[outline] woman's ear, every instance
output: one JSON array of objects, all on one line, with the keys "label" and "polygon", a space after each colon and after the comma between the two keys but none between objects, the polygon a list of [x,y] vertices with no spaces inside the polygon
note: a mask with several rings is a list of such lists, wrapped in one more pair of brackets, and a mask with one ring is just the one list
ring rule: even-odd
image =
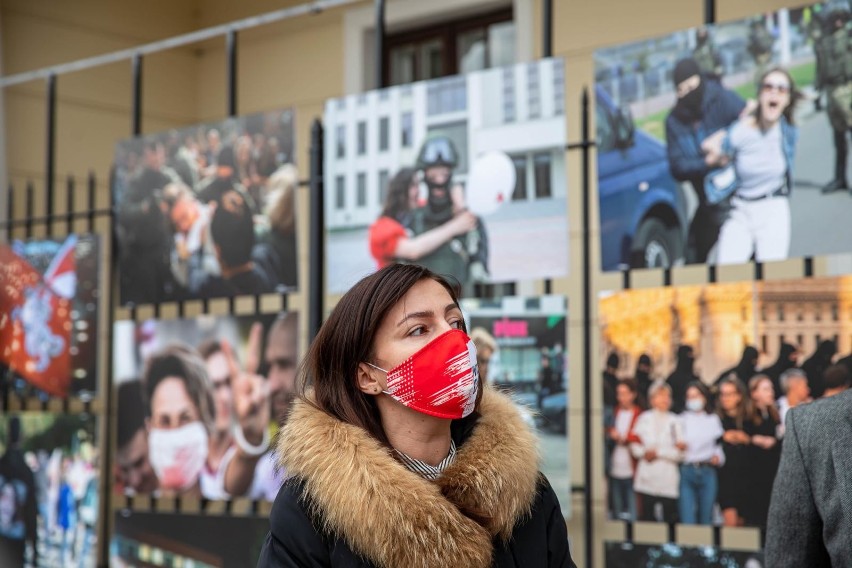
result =
[{"label": "woman's ear", "polygon": [[365,362],[361,362],[358,366],[356,379],[359,389],[366,394],[371,395],[378,395],[385,389],[384,385],[380,383],[377,377],[381,372],[376,370]]}]

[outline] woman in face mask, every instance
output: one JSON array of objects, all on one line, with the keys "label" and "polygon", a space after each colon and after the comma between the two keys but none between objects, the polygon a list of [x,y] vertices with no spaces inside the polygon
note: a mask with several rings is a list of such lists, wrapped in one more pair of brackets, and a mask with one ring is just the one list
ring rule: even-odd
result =
[{"label": "woman in face mask", "polygon": [[476,365],[476,350],[466,331],[454,289],[442,278],[416,265],[391,265],[362,280],[344,295],[317,335],[299,372],[303,391],[279,437],[280,465],[291,475],[279,493],[271,514],[270,528],[258,566],[403,566],[407,567],[574,566],[568,548],[567,530],[556,496],[539,469],[535,436],[509,398],[481,384]]},{"label": "woman in face mask", "polygon": [[145,391],[149,407],[150,417],[146,419],[149,442],[149,458],[151,465],[159,480],[161,492],[166,496],[176,495],[201,497],[200,477],[208,456],[209,436],[213,424],[214,404],[203,361],[195,352],[184,346],[174,345],[151,357],[148,362],[145,373]]},{"label": "woman in face mask", "polygon": [[679,503],[680,523],[712,525],[712,516],[718,488],[717,468],[724,465],[725,456],[720,443],[724,431],[718,415],[712,413],[711,397],[708,389],[702,382],[696,381],[689,384],[686,391],[686,409],[680,416],[685,446],[684,460],[680,467],[680,490]]}]

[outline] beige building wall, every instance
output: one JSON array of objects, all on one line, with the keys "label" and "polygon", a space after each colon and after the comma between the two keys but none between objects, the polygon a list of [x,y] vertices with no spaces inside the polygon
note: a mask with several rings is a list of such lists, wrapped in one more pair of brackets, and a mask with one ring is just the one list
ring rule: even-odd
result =
[{"label": "beige building wall", "polygon": [[[240,114],[291,106],[296,110],[298,168],[307,171],[310,124],[321,115],[325,99],[372,87],[371,1],[240,32],[238,110]],[[294,0],[147,0],[143,2],[80,0],[61,2],[32,2],[28,0],[0,0],[0,36],[2,40],[2,72],[8,75],[121,49],[297,4]],[[553,52],[566,60],[566,119],[569,141],[580,141],[580,93],[593,85],[593,51],[601,47],[659,35],[702,23],[704,3],[699,0],[607,0],[585,1],[554,0]],[[80,177],[93,169],[99,181],[99,204],[107,203],[107,180],[115,142],[130,135],[131,80],[129,61],[61,77],[58,83],[57,155],[56,172],[61,182],[68,173]],[[226,112],[224,38],[147,57],[144,64],[143,131],[150,132],[223,118]],[[553,282],[553,293],[568,294],[571,392],[569,422],[573,485],[583,486],[583,363],[581,356],[584,323],[582,312],[581,153],[568,152],[571,277]],[[3,126],[7,142],[6,154],[9,180],[19,189],[27,179],[42,187],[44,174],[45,84],[41,81],[6,89]],[[497,5],[513,5],[518,31],[517,55],[520,61],[541,56],[541,2],[537,0],[388,0],[388,28],[392,31]],[[597,565],[603,561],[602,538],[622,539],[622,528],[604,521],[602,445],[595,443],[592,463]],[[790,0],[717,0],[717,17],[721,22],[800,3]],[[575,558],[584,558],[582,493],[574,498],[570,530]],[[592,198],[590,231],[593,274],[599,269],[597,203]],[[723,545],[757,547],[755,532],[723,531]],[[600,388],[592,388],[593,440],[602,440]],[[707,271],[686,268],[674,271],[674,284],[702,283]],[[301,289],[307,287],[307,224],[300,224]],[[593,299],[599,290],[620,288],[620,276],[592,276]],[[659,270],[634,276],[633,286],[646,287],[663,283]],[[767,278],[797,276],[800,264],[781,264],[779,269],[767,268]],[[659,542],[667,538],[663,529],[639,527],[635,538]],[[750,269],[720,269],[720,280],[749,279]],[[678,533],[686,541],[710,543],[711,533],[691,530]],[[597,381],[601,367],[599,339],[593,332],[593,380]],[[300,219],[307,219],[307,190],[300,192]],[[591,151],[592,195],[596,193],[594,151]],[[308,304],[301,297],[290,303],[297,310]],[[56,198],[59,211],[64,209],[64,191]],[[597,322],[597,302],[593,300],[591,318]],[[524,293],[542,292],[540,282]],[[22,199],[18,199],[15,214],[23,214]]]}]

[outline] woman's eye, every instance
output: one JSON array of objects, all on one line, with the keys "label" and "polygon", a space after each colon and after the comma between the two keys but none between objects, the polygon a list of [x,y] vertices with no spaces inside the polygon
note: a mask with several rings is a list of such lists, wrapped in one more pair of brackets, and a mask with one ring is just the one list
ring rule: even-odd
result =
[{"label": "woman's eye", "polygon": [[463,329],[463,325],[462,320],[454,320],[456,321],[451,321],[450,324],[454,329]]},{"label": "woman's eye", "polygon": [[418,326],[414,328],[409,332],[410,337],[411,336],[419,336],[426,332],[426,327],[424,326]]}]

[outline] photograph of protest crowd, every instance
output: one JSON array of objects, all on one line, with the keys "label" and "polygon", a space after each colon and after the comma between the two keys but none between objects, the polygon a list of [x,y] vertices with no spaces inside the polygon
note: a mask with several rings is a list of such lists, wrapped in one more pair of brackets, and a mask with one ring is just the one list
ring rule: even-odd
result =
[{"label": "photograph of protest crowd", "polygon": [[474,285],[565,276],[568,270],[568,237],[565,164],[564,60],[544,60],[411,84],[327,101],[325,108],[325,209],[328,293],[343,293],[362,277],[391,262],[414,262],[455,278],[468,296]]},{"label": "photograph of protest crowd", "polygon": [[134,512],[125,510],[114,513],[115,524],[110,546],[109,565],[113,568],[148,568],[154,566],[181,568],[244,568],[256,565],[264,541],[269,530],[269,520],[261,517],[215,516]]},{"label": "photograph of protest crowd", "polygon": [[11,568],[93,568],[96,564],[96,531],[99,520],[100,455],[97,442],[96,419],[90,415],[72,415],[41,412],[4,413],[0,423],[0,566]]},{"label": "photograph of protest crowd", "polygon": [[14,241],[10,244],[0,244],[0,390],[24,396],[37,396],[45,400],[50,396],[63,397],[72,395],[85,399],[91,398],[97,389],[97,335],[99,292],[99,241],[96,235],[74,235],[61,239]]},{"label": "photograph of protest crowd", "polygon": [[850,179],[849,135],[852,130],[852,7],[849,0],[832,0],[802,8],[784,9],[717,25],[694,28],[639,42],[595,51],[597,137],[602,267],[608,271],[634,267],[667,267],[693,263],[730,264],[849,252],[852,241]]},{"label": "photograph of protest crowd", "polygon": [[621,291],[602,294],[599,305],[603,372],[606,471],[608,478],[609,510],[611,519],[658,521],[731,526],[765,526],[772,487],[779,462],[786,414],[790,408],[841,393],[852,385],[852,277],[842,277],[734,283]]},{"label": "photograph of protest crowd", "polygon": [[181,496],[225,500],[236,497],[273,501],[285,474],[277,468],[271,449],[280,421],[284,419],[295,394],[298,318],[294,312],[265,316],[205,316],[189,319],[115,323],[114,330],[114,375],[118,409],[117,448],[114,470],[115,490],[126,495],[144,494],[168,497]]},{"label": "photograph of protest crowd", "polygon": [[762,552],[749,552],[723,549],[709,546],[690,547],[672,543],[655,545],[614,542],[606,542],[606,568],[763,568],[764,564]]},{"label": "photograph of protest crowd", "polygon": [[465,299],[461,304],[470,336],[476,346],[479,373],[484,380],[509,393],[520,406],[528,423],[535,428],[538,437],[542,459],[541,471],[546,475],[558,497],[564,514],[570,516],[570,488],[569,453],[567,433],[568,383],[568,357],[566,343],[567,299],[562,296],[543,296],[534,298],[520,297],[507,297],[495,300]]},{"label": "photograph of protest crowd", "polygon": [[118,216],[115,232],[119,249],[120,297],[122,304],[158,303],[165,301],[225,297],[291,291],[297,287],[297,256],[295,222],[295,195],[299,182],[294,163],[294,127],[291,109],[249,115],[122,141],[117,145],[111,183]]}]

